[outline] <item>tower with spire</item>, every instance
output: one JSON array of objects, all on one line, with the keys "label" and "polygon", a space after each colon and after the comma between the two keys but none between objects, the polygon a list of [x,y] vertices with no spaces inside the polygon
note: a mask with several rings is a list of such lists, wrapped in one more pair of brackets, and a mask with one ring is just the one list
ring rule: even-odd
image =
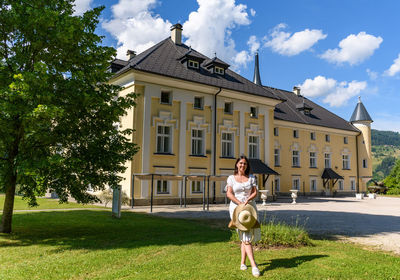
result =
[{"label": "tower with spire", "polygon": [[[361,101],[361,96],[359,99],[355,109],[350,119],[350,122],[362,132],[357,138],[357,154],[358,160],[357,164],[358,168],[358,177],[357,192],[361,192],[366,191],[366,184],[372,177],[372,164],[371,141],[371,123],[374,122]],[[359,187],[361,182],[361,188]]]},{"label": "tower with spire", "polygon": [[262,86],[260,75],[259,66],[259,61],[258,50],[255,55],[255,64],[254,73],[253,82],[258,85]]}]

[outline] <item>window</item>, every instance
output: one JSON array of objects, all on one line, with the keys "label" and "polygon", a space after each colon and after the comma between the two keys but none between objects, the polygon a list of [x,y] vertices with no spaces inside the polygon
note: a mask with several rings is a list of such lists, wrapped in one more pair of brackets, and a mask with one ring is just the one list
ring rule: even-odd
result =
[{"label": "window", "polygon": [[203,130],[193,129],[192,130],[192,155],[204,155],[203,148]]},{"label": "window", "polygon": [[324,154],[325,168],[331,168],[331,157],[330,153],[326,153]]},{"label": "window", "polygon": [[222,146],[222,152],[221,156],[224,157],[233,157],[233,133],[228,133],[222,132],[222,140],[221,138]]},{"label": "window", "polygon": [[343,169],[350,169],[350,159],[349,155],[342,155],[343,165]]},{"label": "window", "polygon": [[338,189],[340,190],[344,190],[344,183],[342,179],[341,178],[338,182]]},{"label": "window", "polygon": [[257,118],[258,116],[257,108],[252,106],[251,108],[250,106],[250,117],[253,118]]},{"label": "window", "polygon": [[280,166],[280,150],[278,149],[274,149],[274,165],[276,166]]},{"label": "window", "polygon": [[348,144],[348,137],[344,137],[343,140],[344,138],[344,144]]},{"label": "window", "polygon": [[275,191],[278,192],[280,191],[280,177],[275,177],[274,182],[275,187]]},{"label": "window", "polygon": [[316,152],[310,152],[310,167],[312,168],[316,168],[317,166],[317,157]]},{"label": "window", "polygon": [[292,150],[292,166],[295,167],[300,167],[300,155],[299,151],[294,150],[293,152]]},{"label": "window", "polygon": [[326,142],[330,142],[330,135],[328,134],[326,134],[325,137]]},{"label": "window", "polygon": [[293,130],[293,137],[295,138],[299,138],[299,131],[297,130]]},{"label": "window", "polygon": [[249,158],[258,159],[258,136],[249,136]]},{"label": "window", "polygon": [[232,102],[225,102],[224,109],[224,113],[228,114],[232,114],[233,112],[233,107],[232,109],[233,105]]},{"label": "window", "polygon": [[189,60],[188,63],[188,67],[198,69],[199,67],[199,62],[191,60]]},{"label": "window", "polygon": [[317,190],[317,179],[313,178],[310,180],[310,191],[312,192],[316,192]]},{"label": "window", "polygon": [[194,97],[194,102],[193,107],[196,109],[203,109],[204,100],[203,97]]},{"label": "window", "polygon": [[169,91],[161,91],[161,96],[160,103],[165,104],[171,104],[172,102],[172,93]]},{"label": "window", "polygon": [[156,152],[159,153],[171,153],[171,127],[167,126],[159,125],[157,127],[157,135]]},{"label": "window", "polygon": [[310,139],[312,140],[316,140],[316,137],[315,132],[310,132]]},{"label": "window", "polygon": [[274,136],[279,136],[279,130],[276,126],[274,129]]},{"label": "window", "polygon": [[203,191],[202,185],[203,185],[201,181],[191,181],[191,192],[194,193],[202,193]]},{"label": "window", "polygon": [[350,189],[353,191],[357,190],[356,189],[355,179],[351,179],[350,182]]},{"label": "window", "polygon": [[215,73],[222,75],[224,74],[224,69],[220,67],[217,67],[216,65],[215,69]]},{"label": "window", "polygon": [[292,189],[295,190],[300,190],[300,179],[298,178],[293,178],[292,181]]},{"label": "window", "polygon": [[169,191],[169,186],[168,181],[162,180],[157,180],[157,184],[156,182],[157,188],[157,194],[167,194],[171,193]]},{"label": "window", "polygon": [[368,168],[367,159],[363,159],[362,162],[363,169],[364,168]]}]

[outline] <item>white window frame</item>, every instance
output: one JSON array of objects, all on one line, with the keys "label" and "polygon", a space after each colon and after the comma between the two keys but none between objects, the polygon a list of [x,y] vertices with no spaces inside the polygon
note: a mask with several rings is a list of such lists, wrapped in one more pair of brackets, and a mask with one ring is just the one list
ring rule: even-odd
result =
[{"label": "white window frame", "polygon": [[274,166],[280,166],[280,149],[274,148]]},{"label": "white window frame", "polygon": [[[309,152],[310,162],[310,168],[317,168],[317,153],[313,151],[311,152]],[[313,157],[312,155],[313,153]]]},{"label": "white window frame", "polygon": [[274,181],[275,190],[276,192],[280,192],[280,178],[279,176],[275,176]]},{"label": "white window frame", "polygon": [[253,106],[251,106],[250,109],[250,117],[253,118],[258,118],[258,111],[257,107]]},{"label": "white window frame", "polygon": [[[204,151],[205,143],[205,130],[203,129],[192,128],[191,131],[191,155],[198,156],[203,156],[205,155]],[[201,131],[202,136],[200,138],[198,135],[194,136],[193,135],[194,131]],[[200,146],[201,151],[197,151],[197,150],[199,146]],[[198,145],[196,144],[199,142],[199,140],[201,145]],[[193,144],[196,143],[195,145]]]},{"label": "white window frame", "polygon": [[233,114],[233,102],[224,102],[224,113],[227,114]]},{"label": "white window frame", "polygon": [[[194,98],[193,107],[195,109],[203,110],[204,108],[204,97],[199,96],[195,96]],[[200,100],[200,102],[199,107],[196,103],[196,100]]]},{"label": "white window frame", "polygon": [[292,150],[292,167],[298,167],[302,166],[300,164],[300,151],[298,150]]},{"label": "white window frame", "polygon": [[310,192],[317,192],[318,188],[318,183],[317,178],[313,177],[311,178],[310,179]]},{"label": "white window frame", "polygon": [[343,179],[339,179],[338,182],[338,190],[343,191],[344,189],[344,180]]},{"label": "white window frame", "polygon": [[342,160],[343,170],[350,170],[350,155],[346,154],[342,154]]},{"label": "white window frame", "polygon": [[[164,180],[156,180],[156,194],[159,195],[169,195],[171,191],[170,185],[170,181]],[[165,192],[159,192],[159,182],[161,185],[161,187],[166,187],[167,191]]]},{"label": "white window frame", "polygon": [[[165,90],[161,90],[160,97],[160,104],[162,104],[171,105],[172,103],[172,91]],[[164,102],[163,99],[163,95],[166,94],[168,95],[168,102]]]},{"label": "white window frame", "polygon": [[[221,157],[232,158],[234,157],[234,134],[235,133],[222,131],[221,134]],[[231,140],[224,139],[224,135],[228,135],[228,133],[231,137]],[[226,152],[228,153],[225,153]]]},{"label": "white window frame", "polygon": [[[292,187],[291,189],[295,190],[299,190],[300,192],[300,184],[301,182],[300,177],[292,177]],[[294,183],[297,182],[298,182],[298,184]]]},{"label": "white window frame", "polygon": [[[202,194],[204,190],[204,181],[202,180],[198,180],[194,181],[190,181],[190,190],[191,194]],[[194,192],[194,188],[199,188],[199,191],[195,190]]]},{"label": "white window frame", "polygon": [[[249,135],[248,138],[248,154],[249,158],[254,159],[259,159],[259,138],[261,138],[257,135]],[[256,142],[250,142],[250,139],[256,139]]]},{"label": "white window frame", "polygon": [[350,178],[350,190],[352,191],[356,191],[356,182],[355,178]]},{"label": "white window frame", "polygon": [[331,159],[331,153],[324,153],[324,167],[327,168],[331,168],[332,165],[330,164],[332,164]]},{"label": "white window frame", "polygon": [[196,69],[199,69],[199,62],[197,61],[192,60],[188,60],[188,67]]},{"label": "white window frame", "polygon": [[[172,133],[173,129],[172,126],[160,124],[159,123],[156,127],[156,153],[164,154],[168,154],[172,153]],[[159,144],[160,139],[166,139],[164,138],[168,138],[168,150],[166,150],[164,146],[165,144],[164,140],[161,142],[163,146],[161,150],[158,150]],[[159,133],[159,127],[168,127],[169,129],[169,134],[161,133]]]},{"label": "white window frame", "polygon": [[215,67],[215,71],[214,69],[215,73],[222,75],[224,75],[225,71],[223,68],[216,66]]}]

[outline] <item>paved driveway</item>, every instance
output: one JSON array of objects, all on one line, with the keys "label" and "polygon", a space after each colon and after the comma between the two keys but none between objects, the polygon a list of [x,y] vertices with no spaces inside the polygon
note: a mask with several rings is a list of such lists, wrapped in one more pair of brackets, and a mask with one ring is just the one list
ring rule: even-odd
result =
[{"label": "paved driveway", "polygon": [[[300,197],[297,204],[291,204],[291,199],[281,199],[266,206],[258,205],[259,214],[260,220],[268,220],[283,221],[290,224],[299,224],[304,226],[312,234],[345,237],[351,241],[374,246],[400,254],[400,198],[380,197],[373,199],[364,198],[363,200],[357,200],[353,197],[341,198],[308,198]],[[203,211],[203,205],[188,205],[186,209],[178,206],[153,206],[153,214],[169,217],[188,218],[229,219],[228,205],[210,205],[209,211]],[[145,212],[149,212],[150,207],[135,207],[132,211]]]}]

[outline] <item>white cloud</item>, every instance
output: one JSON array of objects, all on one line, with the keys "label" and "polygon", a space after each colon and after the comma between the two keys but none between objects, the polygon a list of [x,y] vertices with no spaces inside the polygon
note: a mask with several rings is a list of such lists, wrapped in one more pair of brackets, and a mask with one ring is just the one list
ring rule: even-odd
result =
[{"label": "white cloud", "polygon": [[93,1],[94,0],[75,0],[75,4],[74,11],[75,9],[74,15],[81,15],[88,10],[91,9],[91,5]]},{"label": "white cloud", "polygon": [[313,79],[306,79],[303,84],[299,85],[301,89],[302,95],[309,97],[324,97],[323,102],[328,104],[334,107],[339,107],[346,104],[349,99],[354,96],[358,95],[362,90],[366,89],[367,85],[366,81],[356,81],[348,82],[344,81],[339,83],[335,80],[330,78],[326,78],[322,76],[318,76]]},{"label": "white cloud", "polygon": [[398,56],[394,61],[393,63],[390,67],[390,68],[385,71],[384,74],[388,76],[393,76],[400,72],[400,52]]},{"label": "white cloud", "polygon": [[265,39],[268,40],[265,44],[266,47],[270,47],[273,51],[278,53],[282,55],[291,56],[296,55],[311,48],[315,44],[320,40],[324,39],[328,36],[321,31],[323,30],[319,30],[313,29],[314,30],[307,29],[291,34],[292,33],[282,31],[282,29],[288,28],[286,24],[281,23],[276,26],[271,33],[270,38],[266,37]]},{"label": "white cloud", "polygon": [[378,73],[369,69],[366,69],[366,71],[368,75],[371,80],[376,80],[378,76]]},{"label": "white cloud", "polygon": [[342,64],[346,62],[352,65],[358,64],[362,62],[371,56],[372,56],[375,50],[378,49],[383,40],[381,37],[376,37],[372,35],[361,32],[356,35],[352,34],[348,36],[344,39],[339,42],[339,48],[329,49],[320,57],[332,63]]},{"label": "white cloud", "polygon": [[250,11],[251,16],[253,16],[254,17],[256,13],[256,11],[255,10],[251,8]]},{"label": "white cloud", "polygon": [[117,53],[117,57],[124,59],[126,59],[126,50],[131,49],[139,53],[147,49],[170,35],[170,27],[173,25],[167,20],[162,19],[159,15],[155,15],[151,13],[150,9],[156,5],[157,0],[120,0],[116,5],[112,6],[113,17],[111,20],[103,22],[102,27],[109,32],[112,36],[116,38],[118,42]]},{"label": "white cloud", "polygon": [[183,25],[183,35],[188,39],[184,42],[198,51],[208,56],[213,57],[216,51],[218,57],[233,65],[233,68],[240,66],[243,63],[247,63],[246,55],[249,55],[247,51],[237,51],[234,40],[231,37],[231,33],[234,28],[238,26],[251,24],[246,10],[248,6],[241,4],[236,5],[234,0],[216,0],[212,1],[206,0],[197,0],[199,7],[196,11],[191,12],[188,19]]},{"label": "white cloud", "polygon": [[253,36],[250,36],[248,41],[247,44],[248,45],[250,49],[250,53],[253,54],[257,51],[258,51],[260,47],[260,43],[256,36],[252,35]]}]

